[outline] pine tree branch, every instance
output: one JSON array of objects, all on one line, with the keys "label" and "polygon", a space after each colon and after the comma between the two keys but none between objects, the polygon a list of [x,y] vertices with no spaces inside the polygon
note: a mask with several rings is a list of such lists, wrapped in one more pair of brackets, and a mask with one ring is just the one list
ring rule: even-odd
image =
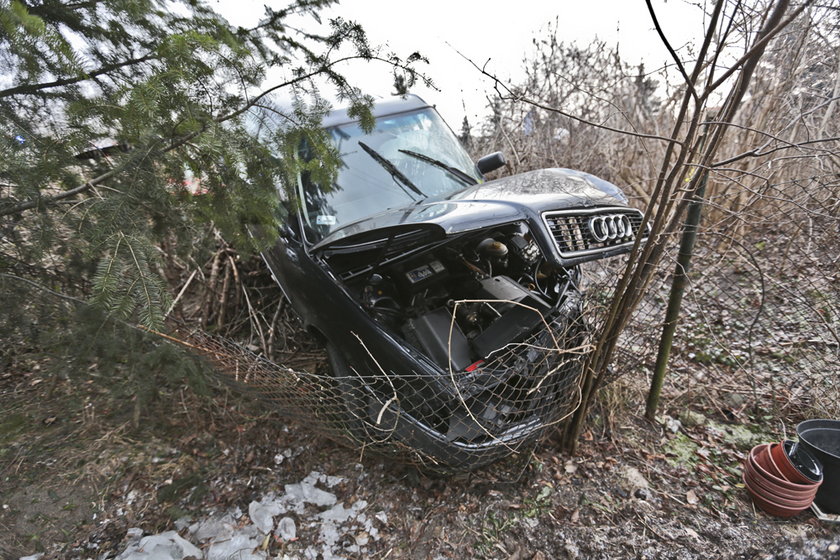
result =
[{"label": "pine tree branch", "polygon": [[[136,281],[139,281],[143,290],[146,302],[144,309],[144,311],[151,314],[155,308],[156,310],[155,301],[151,295],[145,273],[145,271],[141,265],[130,241],[126,240],[128,249],[132,257],[133,262],[138,274],[138,277]],[[120,232],[122,239],[125,239],[125,235]],[[148,320],[149,324],[154,321]],[[151,315],[147,318],[151,319]],[[132,290],[129,287],[129,292]]]},{"label": "pine tree branch", "polygon": [[60,293],[32,280],[9,273],[5,272],[0,272],[0,277],[5,277],[20,282],[28,284],[40,290],[62,299],[66,300],[75,304],[87,305],[88,302],[75,297]]},{"label": "pine tree branch", "polygon": [[121,236],[118,240],[112,252],[111,257],[107,262],[107,265],[101,276],[101,279],[96,283],[102,286],[106,285],[112,281],[112,272],[117,261],[121,244],[124,239],[124,235],[121,234]]},{"label": "pine tree branch", "polygon": [[[0,209],[0,217],[18,214],[35,208],[39,206],[48,206],[64,199],[86,192],[98,184],[121,172],[138,158],[130,158],[120,165],[102,174],[75,188],[53,195],[33,199]],[[330,69],[334,65],[344,61],[359,58],[359,56],[349,56],[334,61],[317,69],[277,85],[264,91],[236,110],[213,119],[214,122],[219,124],[237,117],[256,105],[263,98],[275,91],[309,79]],[[207,130],[206,126],[174,141],[156,153],[165,153],[173,150],[185,144]]]},{"label": "pine tree branch", "polygon": [[[293,14],[304,12],[313,8],[322,8],[328,6],[337,2],[337,0],[298,0],[293,4],[277,10],[271,9],[269,17],[259,23],[255,26],[246,30],[250,33],[267,29],[272,29],[276,28],[279,22],[283,27],[291,27],[282,22],[286,18]],[[311,38],[315,38],[315,36],[307,34]]]},{"label": "pine tree branch", "polygon": [[46,206],[84,192],[105,180],[115,175],[128,166],[129,160],[123,164],[89,181],[84,184],[69,190],[46,197],[40,197],[17,204],[6,208],[0,209],[0,217],[17,214],[41,206]]},{"label": "pine tree branch", "polygon": [[[407,70],[411,70],[407,65],[397,64],[392,60],[376,56],[353,55],[340,58],[324,64],[316,69],[266,89],[235,110],[212,119],[213,123],[220,124],[235,118],[255,107],[260,105],[260,101],[276,91],[310,79],[318,75],[331,72],[332,67],[343,62],[361,59],[368,61],[375,61],[384,62]],[[181,146],[198,136],[206,130],[207,125],[175,141],[156,153],[165,153]],[[5,215],[0,212],[0,216]]]},{"label": "pine tree branch", "polygon": [[220,123],[229,120],[238,116],[257,105],[262,99],[280,89],[291,86],[310,79],[320,74],[328,74],[335,65],[352,60],[356,60],[361,59],[367,61],[374,61],[383,62],[399,68],[411,71],[411,68],[403,64],[397,64],[394,60],[390,60],[379,56],[359,55],[346,56],[329,62],[323,63],[320,67],[305,74],[302,74],[292,79],[274,86],[265,90],[250,100],[240,108],[227,114],[214,119],[215,122]]},{"label": "pine tree branch", "polygon": [[153,55],[149,54],[142,57],[131,59],[117,63],[103,66],[96,70],[74,77],[36,84],[23,84],[2,90],[0,90],[0,98],[23,94],[33,94],[42,90],[71,85],[94,78],[101,75],[106,74],[118,69],[148,61],[157,58]]},{"label": "pine tree branch", "polygon": [[[102,0],[86,0],[88,1],[72,2],[66,2],[62,7],[66,10],[75,10],[93,8]],[[50,6],[43,4],[39,5],[27,5],[26,8],[29,13],[44,18],[48,16]]]},{"label": "pine tree branch", "polygon": [[[263,99],[275,91],[303,82],[321,74],[330,73],[335,65],[348,61],[360,59],[380,61],[406,69],[410,69],[407,65],[395,64],[395,61],[376,56],[351,55],[324,63],[316,69],[266,89],[234,111],[215,117],[212,122],[218,124],[234,119],[255,106]],[[78,187],[46,197],[40,197],[0,209],[0,217],[14,215],[41,206],[48,206],[64,199],[86,192],[98,184],[116,175],[124,170],[139,158],[134,157],[127,160],[120,165]],[[158,154],[167,153],[187,143],[207,130],[209,123],[199,129],[173,141],[165,147],[152,152]]]}]

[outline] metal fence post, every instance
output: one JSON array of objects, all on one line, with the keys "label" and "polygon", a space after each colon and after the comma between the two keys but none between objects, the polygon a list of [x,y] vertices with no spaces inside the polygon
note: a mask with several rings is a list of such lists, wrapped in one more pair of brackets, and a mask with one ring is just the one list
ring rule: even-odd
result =
[{"label": "metal fence post", "polygon": [[665,320],[659,346],[653,377],[646,404],[645,417],[650,420],[654,420],[658,405],[679,316],[681,305],[700,222],[708,174],[706,170],[689,204],[683,230],[677,262],[674,273]]}]

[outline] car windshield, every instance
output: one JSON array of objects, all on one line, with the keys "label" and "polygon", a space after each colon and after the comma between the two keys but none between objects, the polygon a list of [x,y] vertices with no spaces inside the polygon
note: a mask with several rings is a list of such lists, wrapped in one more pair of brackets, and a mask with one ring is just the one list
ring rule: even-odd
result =
[{"label": "car windshield", "polygon": [[303,219],[307,222],[307,236],[316,242],[338,229],[364,218],[394,208],[401,208],[426,200],[444,198],[480,181],[481,177],[473,163],[452,132],[432,108],[378,117],[374,130],[366,134],[356,122],[327,129],[340,155],[341,164],[331,189],[325,189],[302,176],[301,181],[302,199],[304,203]]}]

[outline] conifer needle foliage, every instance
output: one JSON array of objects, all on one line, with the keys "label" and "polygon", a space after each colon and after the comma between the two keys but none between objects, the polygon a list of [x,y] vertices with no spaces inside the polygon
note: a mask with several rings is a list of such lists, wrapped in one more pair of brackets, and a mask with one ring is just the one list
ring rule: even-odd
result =
[{"label": "conifer needle foliage", "polygon": [[[159,324],[170,299],[160,273],[160,241],[165,238],[185,252],[193,247],[191,236],[197,223],[212,223],[231,242],[243,249],[252,243],[246,226],[261,225],[263,231],[276,231],[281,215],[281,193],[302,164],[295,155],[303,137],[320,157],[305,164],[328,176],[336,161],[317,125],[327,107],[319,93],[320,86],[353,105],[352,113],[369,117],[370,101],[341,74],[341,63],[351,59],[379,60],[414,79],[411,63],[423,60],[415,53],[405,61],[370,48],[361,26],[336,19],[322,36],[299,32],[287,24],[290,17],[315,16],[334,0],[293,0],[283,8],[265,8],[264,18],[249,29],[233,26],[199,0],[0,0],[0,272],[31,277],[65,279],[108,310],[151,327]],[[272,96],[283,90],[297,102],[283,108]]]}]

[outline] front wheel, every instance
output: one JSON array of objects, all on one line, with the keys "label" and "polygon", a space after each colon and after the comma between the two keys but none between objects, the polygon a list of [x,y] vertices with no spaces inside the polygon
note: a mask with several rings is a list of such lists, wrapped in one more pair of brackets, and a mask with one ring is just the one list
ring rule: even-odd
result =
[{"label": "front wheel", "polygon": [[334,382],[334,397],[338,402],[333,404],[334,417],[335,423],[339,430],[355,443],[366,445],[382,439],[370,421],[370,412],[374,399],[370,390],[363,379],[352,369],[338,348],[332,342],[327,342],[326,347],[328,362]]}]

